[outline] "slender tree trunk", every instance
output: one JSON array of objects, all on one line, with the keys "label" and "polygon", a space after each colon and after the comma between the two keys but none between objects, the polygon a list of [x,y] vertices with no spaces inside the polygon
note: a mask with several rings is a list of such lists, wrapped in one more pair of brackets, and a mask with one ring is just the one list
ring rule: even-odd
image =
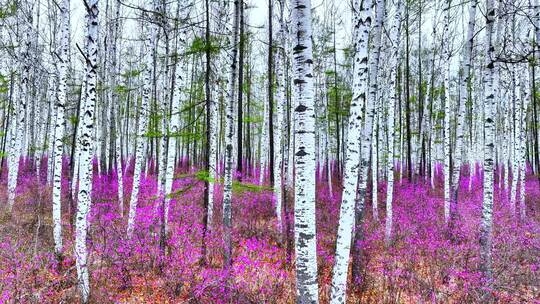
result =
[{"label": "slender tree trunk", "polygon": [[224,267],[229,271],[232,264],[232,242],[231,238],[232,228],[232,184],[233,178],[232,174],[233,158],[234,117],[233,116],[234,107],[237,64],[238,42],[239,21],[240,7],[239,0],[234,0],[234,13],[231,50],[229,59],[231,67],[227,91],[226,120],[225,153],[224,187],[223,198],[223,215],[224,237]]},{"label": "slender tree trunk", "polygon": [[396,90],[396,84],[398,64],[398,58],[401,41],[401,34],[400,30],[401,24],[401,17],[403,9],[403,4],[398,0],[396,11],[392,20],[393,22],[390,31],[390,39],[393,44],[389,61],[389,65],[391,68],[390,76],[388,82],[388,94],[389,98],[388,107],[388,124],[387,128],[388,132],[388,147],[387,182],[386,207],[385,236],[385,240],[388,245],[390,243],[393,223],[393,202],[394,180],[394,165],[395,161],[394,152],[395,124],[394,120],[395,112],[395,105],[398,93]]},{"label": "slender tree trunk", "polygon": [[446,0],[446,5],[444,11],[444,19],[443,40],[445,43],[443,46],[443,55],[445,71],[444,78],[444,98],[445,102],[444,117],[444,148],[445,152],[444,173],[444,219],[446,224],[448,224],[450,216],[450,196],[452,180],[451,171],[451,126],[452,108],[451,103],[449,82],[450,80],[450,62],[451,58],[450,49],[450,45],[446,43],[449,39],[449,20],[450,16],[451,0]]},{"label": "slender tree trunk", "polygon": [[16,109],[17,123],[15,136],[12,137],[12,158],[9,163],[8,180],[8,210],[10,214],[15,201],[16,188],[19,171],[19,162],[26,153],[25,137],[26,133],[26,125],[27,101],[29,93],[29,89],[31,56],[30,55],[31,50],[32,12],[29,8],[30,4],[22,4],[17,10],[18,13],[17,18],[22,21],[22,33],[20,38],[22,43],[21,49],[17,59],[20,67],[19,75],[20,83],[16,100],[18,100]]},{"label": "slender tree trunk", "polygon": [[272,64],[274,59],[273,52],[273,21],[273,0],[268,1],[269,4],[268,9],[269,9],[268,18],[268,67],[267,71],[268,83],[268,125],[269,145],[268,166],[270,185],[274,186],[274,142],[274,125],[273,121],[274,117],[273,94],[273,85],[274,81],[273,76],[273,66]]},{"label": "slender tree trunk", "polygon": [[294,213],[295,235],[297,303],[302,304],[318,303],[317,263],[316,250],[315,186],[316,170],[315,147],[315,133],[314,104],[312,43],[311,12],[311,0],[291,0],[292,14],[292,28],[294,74],[293,78],[295,97],[295,175],[295,209]]},{"label": "slender tree trunk", "polygon": [[[376,4],[375,23],[372,30],[373,34],[373,51],[372,56],[369,57],[369,88],[368,101],[373,104],[377,110],[379,109],[378,96],[379,81],[378,80],[379,66],[380,54],[382,45],[381,41],[383,21],[385,16],[385,0],[377,0]],[[377,175],[378,171],[377,148],[377,141],[374,139],[372,146],[372,193],[372,204],[373,218],[378,219],[378,184]],[[378,125],[377,120],[373,126],[373,134],[377,134]]]},{"label": "slender tree trunk", "polygon": [[469,18],[467,34],[467,38],[464,49],[463,58],[463,67],[462,71],[463,75],[460,85],[460,97],[457,120],[455,150],[453,165],[451,192],[452,195],[450,209],[450,225],[452,226],[457,214],[457,205],[460,176],[460,172],[462,160],[462,146],[464,134],[464,124],[466,104],[469,96],[468,92],[470,87],[471,77],[471,72],[473,44],[475,25],[477,0],[473,0],[470,4],[469,11]]},{"label": "slender tree trunk", "polygon": [[62,249],[62,234],[61,211],[61,186],[62,168],[63,146],[63,141],[65,126],[64,114],[67,97],[67,79],[69,43],[70,30],[69,19],[70,5],[69,0],[63,0],[61,3],[61,22],[59,63],[58,70],[59,78],[56,108],[57,114],[55,128],[55,139],[54,171],[53,194],[53,231],[55,246],[55,253],[59,259],[61,259]]},{"label": "slender tree trunk", "polygon": [[[168,219],[169,217],[170,201],[172,193],[172,187],[175,170],[175,162],[177,138],[179,136],[181,120],[180,112],[182,111],[181,107],[187,98],[185,91],[187,84],[184,78],[184,71],[188,70],[180,58],[177,58],[175,63],[176,67],[175,72],[175,87],[172,95],[171,114],[170,129],[167,152],[167,156],[165,178],[164,215],[164,229],[167,234],[169,230]],[[178,40],[179,46],[177,50],[178,53],[182,53],[185,48],[188,33],[187,32],[188,28],[182,28],[179,33]],[[189,18],[189,13],[191,4],[190,0],[187,5],[182,5],[181,11],[179,14],[181,20],[185,20]]]},{"label": "slender tree trunk", "polygon": [[96,101],[97,73],[97,58],[98,50],[97,46],[98,26],[98,0],[89,0],[87,3],[87,24],[86,45],[87,49],[86,76],[86,100],[83,111],[81,131],[79,135],[80,152],[79,171],[79,187],[78,191],[75,239],[75,251],[77,271],[78,283],[81,294],[81,302],[88,303],[90,294],[89,273],[87,260],[88,254],[86,242],[88,227],[88,215],[90,211],[91,203],[92,175],[92,166],[94,135],[94,113]]},{"label": "slender tree trunk", "polygon": [[486,62],[484,78],[485,103],[484,106],[484,128],[485,132],[484,139],[484,158],[483,165],[484,169],[483,186],[483,194],[482,215],[480,229],[480,268],[485,277],[488,281],[488,286],[492,278],[492,252],[493,202],[493,181],[495,126],[494,122],[496,105],[494,85],[494,81],[495,67],[494,62],[495,58],[493,40],[494,24],[496,16],[496,10],[494,6],[493,0],[486,0],[486,40],[485,44],[486,52]]},{"label": "slender tree trunk", "polygon": [[239,48],[239,62],[238,67],[239,71],[238,78],[238,94],[237,111],[238,115],[237,120],[237,170],[242,177],[243,169],[243,144],[243,128],[243,95],[244,59],[244,46],[245,42],[244,31],[244,7],[243,0],[239,0],[240,2],[240,20],[239,29],[240,33]]},{"label": "slender tree trunk", "polygon": [[282,209],[283,193],[282,195],[283,181],[282,175],[283,169],[283,161],[285,154],[284,144],[285,122],[286,114],[285,109],[287,105],[286,94],[286,80],[284,71],[286,54],[285,53],[285,45],[286,33],[284,17],[284,0],[280,0],[279,15],[279,22],[280,26],[278,34],[278,47],[276,55],[276,62],[277,94],[277,121],[275,149],[276,153],[276,161],[274,190],[276,198],[276,211],[278,230],[280,233],[282,230]]},{"label": "slender tree trunk", "polygon": [[[364,137],[365,133],[372,133],[363,131],[362,126],[362,117],[366,114],[366,121],[363,129],[372,128],[368,124],[367,120],[373,117],[373,99],[368,100],[367,113],[365,107],[368,88],[368,78],[367,74],[368,60],[368,41],[371,24],[371,1],[363,1],[361,5],[357,0],[354,4],[353,24],[354,28],[353,37],[355,51],[354,68],[353,97],[351,105],[348,136],[346,148],[347,149],[343,185],[343,192],[336,243],[336,260],[333,271],[331,298],[331,303],[346,303],[346,286],[351,243],[355,224],[355,204],[358,213],[362,212],[365,193],[365,188],[367,177],[367,169],[369,160],[370,136]],[[356,229],[359,229],[361,217],[357,215]],[[359,190],[357,194],[357,181],[359,185]]]},{"label": "slender tree trunk", "polygon": [[401,164],[401,179],[406,168],[407,172],[407,177],[410,183],[412,180],[413,166],[412,162],[411,129],[411,125],[410,90],[410,49],[409,20],[410,2],[406,1],[405,5],[406,9],[405,24],[406,51],[405,58],[406,56],[405,69],[405,92],[406,96],[405,109],[406,136],[407,139],[406,144],[407,144],[406,165]]},{"label": "slender tree trunk", "polygon": [[[147,29],[148,33],[144,40],[146,51],[144,55],[144,59],[146,66],[143,71],[142,101],[139,110],[139,119],[137,133],[137,142],[135,154],[135,164],[132,189],[129,205],[129,210],[127,232],[128,238],[132,237],[134,232],[140,182],[144,164],[147,139],[146,134],[148,126],[148,109],[150,101],[152,72],[154,64],[154,52],[150,51],[155,49],[156,41],[156,29],[154,25],[151,25],[151,29]],[[147,169],[147,175],[149,172]]]}]

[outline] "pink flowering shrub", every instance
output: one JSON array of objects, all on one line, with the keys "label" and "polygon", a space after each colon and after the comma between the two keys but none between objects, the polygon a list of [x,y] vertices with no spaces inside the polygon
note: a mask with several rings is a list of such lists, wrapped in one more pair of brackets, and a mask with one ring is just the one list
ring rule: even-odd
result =
[{"label": "pink flowering shrub", "polygon": [[[187,159],[179,159],[170,205],[168,237],[164,245],[161,238],[162,197],[158,193],[156,165],[152,161],[141,178],[135,232],[132,240],[126,237],[127,215],[133,180],[133,159],[124,164],[124,202],[118,202],[118,182],[116,172],[98,172],[98,164],[95,160],[88,240],[92,301],[99,303],[292,303],[295,299],[294,236],[294,209],[292,189],[286,189],[282,231],[277,230],[274,198],[266,177],[264,185],[259,186],[258,168],[251,174],[237,175],[245,186],[235,188],[233,196],[233,260],[231,269],[223,268],[222,189],[219,183],[214,184],[214,215],[210,230],[204,232],[204,182],[197,178],[198,169],[187,164]],[[428,177],[413,184],[396,179],[394,198],[394,222],[392,243],[388,247],[384,241],[386,183],[380,180],[378,189],[379,213],[375,219],[372,214],[371,198],[372,188],[368,190],[362,226],[363,237],[353,248],[362,252],[360,278],[350,278],[348,291],[350,303],[482,303],[483,279],[479,270],[479,248],[478,239],[482,199],[482,177],[480,171],[469,180],[468,168],[464,168],[459,189],[458,213],[457,222],[450,238],[443,219],[443,185],[442,168],[438,166],[433,190]],[[0,303],[73,303],[78,299],[73,243],[74,231],[70,219],[76,211],[76,198],[71,197],[69,158],[64,160],[62,188],[64,257],[60,262],[53,255],[51,187],[47,180],[47,161],[43,158],[38,169],[31,159],[23,159],[21,165],[15,206],[11,216],[3,209],[0,218]],[[498,303],[536,303],[540,297],[540,190],[537,177],[529,176],[525,185],[526,193],[527,217],[523,222],[509,213],[508,189],[500,189],[496,179],[495,188],[493,257],[494,281],[489,291]],[[321,303],[327,303],[330,288],[341,193],[339,177],[334,176],[331,192],[324,171],[317,180],[317,249]],[[6,202],[7,170],[0,172],[0,199]],[[124,203],[124,217],[120,213],[120,203]]]}]

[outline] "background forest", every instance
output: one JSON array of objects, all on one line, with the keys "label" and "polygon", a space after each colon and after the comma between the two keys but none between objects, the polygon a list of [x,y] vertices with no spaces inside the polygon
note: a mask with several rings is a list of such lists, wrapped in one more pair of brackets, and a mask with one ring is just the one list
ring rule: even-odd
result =
[{"label": "background forest", "polygon": [[0,0],[0,303],[516,303],[540,303],[540,162],[537,79],[540,33],[540,0],[183,0]]}]

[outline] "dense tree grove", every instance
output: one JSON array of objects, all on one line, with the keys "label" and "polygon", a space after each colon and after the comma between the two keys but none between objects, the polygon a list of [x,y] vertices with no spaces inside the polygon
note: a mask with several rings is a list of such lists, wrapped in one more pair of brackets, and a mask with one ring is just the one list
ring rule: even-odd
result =
[{"label": "dense tree grove", "polygon": [[537,74],[540,57],[540,0],[185,0],[0,0],[0,303],[536,303],[540,297],[540,141]]}]

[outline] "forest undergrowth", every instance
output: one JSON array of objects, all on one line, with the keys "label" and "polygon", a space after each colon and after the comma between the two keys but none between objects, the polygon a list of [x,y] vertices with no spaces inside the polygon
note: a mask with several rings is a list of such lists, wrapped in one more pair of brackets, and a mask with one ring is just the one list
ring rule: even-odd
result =
[{"label": "forest undergrowth", "polygon": [[[223,248],[220,204],[222,191],[216,182],[214,221],[205,238],[206,258],[203,258],[204,183],[197,176],[197,168],[178,165],[174,184],[169,217],[170,229],[165,246],[160,241],[161,201],[157,193],[156,167],[151,163],[142,179],[134,238],[126,238],[126,215],[121,216],[117,197],[117,178],[115,173],[99,175],[94,172],[88,243],[92,303],[293,303],[295,299],[294,258],[292,223],[293,215],[291,192],[287,191],[286,226],[290,230],[284,234],[278,231],[272,192],[266,187],[258,187],[258,175],[242,177],[242,186],[236,187],[233,196],[233,262],[230,270],[223,269]],[[428,181],[418,180],[413,184],[396,176],[393,237],[390,245],[384,242],[384,213],[385,183],[379,182],[379,217],[373,217],[371,198],[366,201],[363,242],[355,244],[355,250],[363,249],[362,272],[355,280],[349,275],[348,303],[481,303],[485,285],[479,270],[479,248],[478,239],[482,198],[482,181],[480,172],[469,179],[468,170],[463,170],[459,194],[457,223],[450,238],[443,219],[443,174],[436,174],[434,190]],[[63,203],[64,255],[60,264],[53,253],[51,187],[44,182],[46,174],[43,169],[38,180],[35,169],[22,161],[16,200],[12,215],[2,210],[0,221],[0,303],[75,303],[78,298],[71,215],[75,212],[73,204]],[[509,211],[508,192],[495,186],[493,257],[494,278],[489,293],[497,303],[540,303],[540,190],[537,177],[530,175],[526,181],[527,219],[523,221],[512,217]],[[324,178],[317,181],[317,233],[318,277],[321,303],[327,303],[330,290],[340,198],[340,186],[335,183],[332,195]],[[132,185],[133,161],[124,175],[124,192],[130,193]],[[6,201],[7,173],[3,171],[0,184],[0,201]],[[64,179],[62,201],[70,202],[70,184]],[[64,174],[70,169],[64,161]]]}]

